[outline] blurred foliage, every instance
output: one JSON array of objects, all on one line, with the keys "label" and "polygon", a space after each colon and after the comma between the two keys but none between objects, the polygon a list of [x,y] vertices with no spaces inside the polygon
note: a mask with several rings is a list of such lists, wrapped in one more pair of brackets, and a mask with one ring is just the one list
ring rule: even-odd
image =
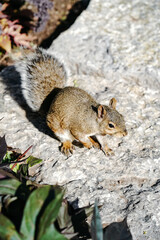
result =
[{"label": "blurred foliage", "polygon": [[17,47],[22,46],[27,48],[31,48],[31,42],[35,39],[30,35],[28,35],[22,31],[23,27],[22,23],[23,22],[19,23],[19,19],[12,20],[13,15],[15,15],[15,12],[11,7],[10,4],[11,1],[10,1],[7,3],[0,4],[0,48],[1,50],[7,52],[5,53],[10,53],[12,49],[16,46]]},{"label": "blurred foliage", "polygon": [[[19,149],[14,149],[10,147],[8,147],[5,140],[5,136],[2,137],[0,137],[0,167],[1,169],[5,168],[5,170],[12,171],[18,175],[16,176],[20,178],[18,179],[22,179],[26,177],[27,177],[28,180],[28,172],[30,167],[34,167],[33,166],[42,162],[42,160],[32,156],[27,157],[25,156],[27,153],[32,147],[31,145],[23,154],[21,154]],[[4,178],[2,177],[0,176],[0,178]]]},{"label": "blurred foliage", "polygon": [[36,7],[36,11],[34,11],[33,16],[37,19],[36,23],[33,27],[33,29],[35,32],[39,32],[43,31],[45,27],[48,20],[49,20],[49,16],[48,9],[52,9],[53,7],[53,1],[47,0],[26,0],[26,2],[30,3],[35,9]]},{"label": "blurred foliage", "polygon": [[[59,239],[63,240],[68,239],[79,239],[80,236],[82,240],[90,238],[89,227],[86,221],[87,217],[93,212],[93,208],[89,207],[84,209],[80,209],[74,210],[69,202],[63,199],[64,192],[61,188],[57,186],[41,185],[36,184],[30,181],[26,181],[20,182],[18,179],[6,178],[0,180],[0,193],[1,197],[0,204],[0,236],[2,240],[11,239],[27,239],[29,240],[34,239],[38,240],[49,239],[54,240]],[[7,176],[9,173],[0,170],[0,173]],[[15,177],[15,175],[11,177]]]},{"label": "blurred foliage", "polygon": [[0,227],[0,233],[1,239],[29,239],[27,240],[36,239],[67,239],[57,231],[53,224],[55,221],[62,203],[63,193],[58,187],[48,186],[42,186],[37,189],[34,185],[24,184],[17,180],[13,179],[6,179],[0,181],[0,192],[3,197],[1,201]]}]

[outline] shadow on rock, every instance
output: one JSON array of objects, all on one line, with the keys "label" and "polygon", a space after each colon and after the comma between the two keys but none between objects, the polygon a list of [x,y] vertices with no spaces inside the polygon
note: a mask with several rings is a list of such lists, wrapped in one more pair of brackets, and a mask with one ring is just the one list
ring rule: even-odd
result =
[{"label": "shadow on rock", "polygon": [[121,222],[114,222],[112,223],[104,229],[104,238],[102,239],[107,240],[131,240],[133,239],[131,233],[127,224],[127,220],[126,218]]},{"label": "shadow on rock", "polygon": [[[17,71],[16,70],[15,66],[10,66],[6,68],[0,73],[0,77],[5,85],[6,85],[6,89],[5,89],[11,96],[19,105],[21,108],[25,110],[27,119],[40,131],[56,139],[58,139],[56,137],[47,125],[46,123],[46,119],[45,114],[43,114],[39,112],[34,112],[30,109],[25,100],[22,93],[21,84],[21,78],[19,72]],[[53,96],[51,95],[55,94],[55,92],[52,92],[49,97],[48,96],[46,100],[47,102],[48,105],[49,104],[49,102]],[[49,109],[49,105],[48,106],[48,109],[45,110],[47,111]],[[58,92],[57,88],[55,91]]]}]

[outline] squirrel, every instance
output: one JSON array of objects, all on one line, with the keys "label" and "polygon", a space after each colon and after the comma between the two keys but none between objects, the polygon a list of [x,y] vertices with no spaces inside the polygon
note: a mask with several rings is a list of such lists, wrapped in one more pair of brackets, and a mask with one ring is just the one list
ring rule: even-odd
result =
[{"label": "squirrel", "polygon": [[62,144],[61,147],[61,152],[68,156],[74,150],[73,141],[77,140],[89,149],[92,147],[101,148],[104,152],[107,155],[113,154],[112,150],[106,144],[103,149],[102,149],[100,143],[93,138],[93,136],[103,135],[102,136],[107,134],[121,137],[127,135],[127,133],[124,118],[116,109],[116,98],[111,99],[108,106],[97,103],[94,98],[85,91],[77,87],[65,86],[67,79],[67,75],[63,64],[59,60],[42,49],[38,48],[35,52],[28,55],[20,64],[21,66],[17,68],[20,69],[22,93],[29,107],[35,112],[39,112],[43,103],[50,93],[56,89],[58,90],[52,97],[49,109],[46,114],[46,123],[58,138]]}]

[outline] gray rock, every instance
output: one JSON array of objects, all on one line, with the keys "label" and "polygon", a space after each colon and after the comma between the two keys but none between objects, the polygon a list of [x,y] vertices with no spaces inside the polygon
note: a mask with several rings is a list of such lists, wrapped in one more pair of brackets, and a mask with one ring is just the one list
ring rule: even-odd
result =
[{"label": "gray rock", "polygon": [[[76,147],[74,154],[67,159],[58,150],[59,142],[50,136],[43,123],[43,119],[29,114],[25,115],[25,111],[16,102],[22,97],[20,92],[16,93],[20,83],[11,81],[18,79],[12,67],[2,72],[0,85],[0,120],[0,127],[1,133],[6,135],[7,144],[25,151],[32,144],[32,155],[45,159],[42,164],[37,170],[37,182],[64,185],[66,189],[66,196],[70,201],[78,197],[80,207],[94,203],[96,197],[102,206],[101,215],[103,223],[109,224],[113,222],[122,221],[125,216],[134,239],[158,240],[160,235],[160,163],[160,84],[159,80],[160,72],[159,64],[160,54],[160,39],[159,30],[160,2],[156,0],[151,1],[147,0],[138,1],[116,0],[112,1],[104,0],[92,0],[87,10],[83,12],[70,29],[60,35],[53,43],[49,51],[57,55],[65,63],[69,77],[67,85],[73,85],[83,88],[93,95],[99,102],[108,104],[110,97],[116,97],[118,103],[117,108],[125,117],[128,131],[128,135],[122,139],[116,139],[112,137],[107,137],[109,145],[114,150],[115,155],[107,158],[102,151],[94,149],[88,150],[84,148]],[[10,83],[7,91],[5,82]]]}]

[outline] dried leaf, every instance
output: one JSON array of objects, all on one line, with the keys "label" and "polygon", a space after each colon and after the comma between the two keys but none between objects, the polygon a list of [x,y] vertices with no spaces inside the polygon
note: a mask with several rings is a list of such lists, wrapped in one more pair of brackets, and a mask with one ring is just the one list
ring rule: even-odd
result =
[{"label": "dried leaf", "polygon": [[1,35],[0,38],[0,47],[6,51],[6,52],[10,53],[11,51],[11,41],[9,36],[7,35]]},{"label": "dried leaf", "polygon": [[1,28],[4,29],[7,25],[7,20],[8,19],[4,18],[0,20]]},{"label": "dried leaf", "polygon": [[21,45],[25,46],[29,48],[30,46],[30,41],[34,40],[35,38],[31,36],[27,36],[26,34],[18,34],[14,36],[14,41],[17,45]]},{"label": "dried leaf", "polygon": [[2,3],[1,10],[2,11],[6,10],[6,8],[7,8],[9,4],[8,3],[4,3],[3,5]]}]

